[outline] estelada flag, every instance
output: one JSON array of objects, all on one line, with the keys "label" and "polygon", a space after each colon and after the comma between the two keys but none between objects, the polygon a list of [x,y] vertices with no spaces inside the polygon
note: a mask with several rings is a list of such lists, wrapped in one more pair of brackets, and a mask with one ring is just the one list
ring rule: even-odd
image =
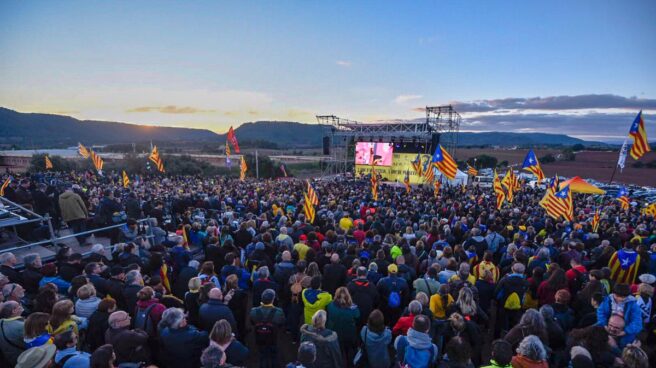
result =
[{"label": "estelada flag", "polygon": [[154,146],[151,153],[149,157],[149,160],[153,162],[159,172],[165,172],[163,161],[160,155],[156,146]]},{"label": "estelada flag", "polygon": [[78,152],[84,159],[89,158],[90,154],[89,150],[83,145],[80,143],[78,143]]},{"label": "estelada flag", "polygon": [[240,151],[236,135],[232,126],[231,126],[228,132],[227,137],[230,143],[233,147],[235,151],[235,153],[239,154],[241,152]]},{"label": "estelada flag", "polygon": [[457,171],[457,164],[448,152],[440,145],[438,145],[432,158],[432,162],[434,166],[438,168],[445,176],[451,180],[455,178]]},{"label": "estelada flag", "polygon": [[630,151],[630,155],[636,160],[638,160],[646,153],[652,151],[649,143],[647,137],[644,121],[642,117],[642,111],[640,111],[634,120],[632,124],[630,129],[629,136],[633,139],[633,143]]},{"label": "estelada flag", "polygon": [[5,190],[11,182],[12,181],[12,177],[10,175],[3,183],[1,187],[0,185],[0,196],[4,196],[5,194]]},{"label": "estelada flag", "polygon": [[506,194],[501,183],[501,181],[495,169],[494,174],[493,188],[496,196],[497,204],[497,209],[500,210],[506,197]]}]

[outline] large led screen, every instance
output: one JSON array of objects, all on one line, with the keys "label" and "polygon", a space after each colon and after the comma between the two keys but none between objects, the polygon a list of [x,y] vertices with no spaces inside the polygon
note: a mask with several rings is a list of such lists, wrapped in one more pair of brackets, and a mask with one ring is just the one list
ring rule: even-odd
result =
[{"label": "large led screen", "polygon": [[361,142],[356,143],[355,162],[358,165],[367,165],[388,166],[392,166],[393,152],[393,144],[389,143]]}]

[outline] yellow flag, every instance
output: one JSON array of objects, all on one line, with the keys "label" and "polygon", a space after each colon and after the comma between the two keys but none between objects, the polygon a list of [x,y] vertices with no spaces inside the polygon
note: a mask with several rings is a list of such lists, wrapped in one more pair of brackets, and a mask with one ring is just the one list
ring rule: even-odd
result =
[{"label": "yellow flag", "polygon": [[53,169],[53,165],[51,161],[47,155],[45,157],[45,169],[48,170]]},{"label": "yellow flag", "polygon": [[130,179],[124,169],[122,172],[122,176],[123,186],[124,188],[128,188],[130,183]]}]

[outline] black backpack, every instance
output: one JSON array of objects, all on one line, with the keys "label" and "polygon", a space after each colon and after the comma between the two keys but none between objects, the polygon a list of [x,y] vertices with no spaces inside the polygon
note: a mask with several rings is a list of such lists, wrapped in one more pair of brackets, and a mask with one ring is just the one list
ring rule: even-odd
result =
[{"label": "black backpack", "polygon": [[154,337],[157,333],[156,327],[153,322],[151,315],[151,311],[156,304],[153,304],[144,309],[137,307],[135,315],[134,324],[134,328],[138,328],[143,330],[148,333],[149,337]]},{"label": "black backpack", "polygon": [[277,330],[273,322],[273,318],[277,308],[271,308],[265,319],[262,319],[263,315],[262,309],[258,309],[257,314],[257,318],[259,321],[255,323],[255,341],[258,346],[268,346],[275,345],[277,336],[276,335]]}]

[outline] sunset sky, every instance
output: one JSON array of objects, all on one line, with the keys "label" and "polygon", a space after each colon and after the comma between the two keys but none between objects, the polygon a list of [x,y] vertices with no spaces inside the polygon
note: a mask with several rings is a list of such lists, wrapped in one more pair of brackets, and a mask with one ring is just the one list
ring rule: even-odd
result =
[{"label": "sunset sky", "polygon": [[331,114],[362,121],[423,118],[425,106],[453,103],[464,118],[463,131],[511,131],[564,133],[587,139],[613,141],[622,140],[638,110],[643,109],[650,141],[656,140],[656,1],[312,1],[32,1],[6,0],[0,2],[0,106],[24,112],[43,112],[69,115],[81,119],[107,120],[146,124],[206,128],[221,133],[244,122],[262,120],[285,120],[315,123],[316,114]]}]

